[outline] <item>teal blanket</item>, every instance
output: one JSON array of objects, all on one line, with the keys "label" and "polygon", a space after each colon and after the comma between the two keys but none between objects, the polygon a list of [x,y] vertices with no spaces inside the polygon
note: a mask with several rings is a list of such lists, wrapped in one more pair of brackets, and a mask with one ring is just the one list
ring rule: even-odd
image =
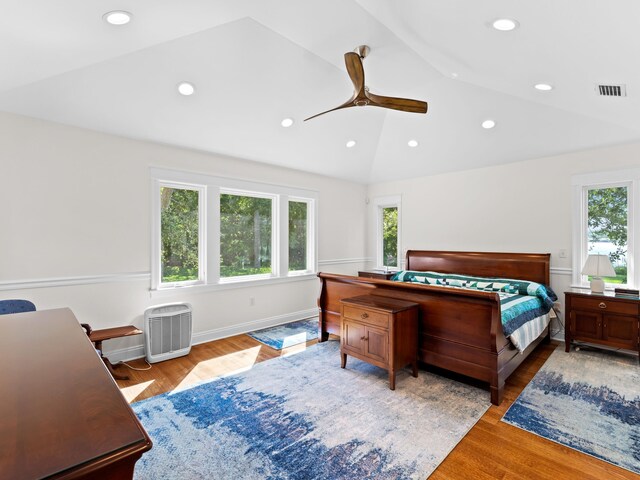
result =
[{"label": "teal blanket", "polygon": [[546,285],[522,280],[498,278],[490,278],[467,276],[434,272],[401,271],[393,276],[391,280],[405,282],[425,284],[492,292],[496,292],[500,296],[502,326],[505,336],[509,336],[516,330],[529,321],[549,312],[557,298],[556,294]]}]

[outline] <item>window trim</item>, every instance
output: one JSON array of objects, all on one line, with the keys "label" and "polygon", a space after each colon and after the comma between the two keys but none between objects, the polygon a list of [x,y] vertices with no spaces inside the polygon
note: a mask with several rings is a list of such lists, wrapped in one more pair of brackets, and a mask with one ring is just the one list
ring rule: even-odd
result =
[{"label": "window trim", "polygon": [[[402,220],[401,195],[390,195],[392,196],[377,197],[373,199],[374,212],[375,218],[375,229],[376,252],[375,263],[377,269],[382,269],[389,268],[392,270],[402,270]],[[397,267],[385,267],[383,256],[383,238],[382,234],[383,220],[383,208],[397,207],[398,211],[397,254]]]},{"label": "window trim", "polygon": [[[150,167],[151,191],[151,268],[152,276],[151,286],[152,296],[162,296],[189,288],[196,292],[277,283],[315,278],[318,267],[317,254],[318,192],[311,190],[283,185],[271,184],[157,167]],[[272,213],[272,274],[230,277],[223,280],[220,276],[220,193],[235,193],[274,198]],[[199,228],[199,233],[205,238],[200,244],[204,250],[199,260],[204,266],[199,270],[205,274],[203,282],[188,285],[184,282],[171,286],[160,283],[160,253],[161,249],[160,230],[160,186],[168,184],[180,185],[184,188],[203,188],[205,201],[200,203],[199,221],[205,224]],[[306,201],[311,207],[308,212],[308,230],[307,240],[311,246],[308,250],[308,271],[288,272],[288,199],[296,201]]]},{"label": "window trim", "polygon": [[[278,233],[278,208],[279,196],[266,193],[220,187],[218,190],[218,214],[220,211],[219,199],[222,194],[237,196],[243,196],[257,198],[269,199],[272,201],[271,208],[271,273],[248,275],[238,275],[231,277],[223,277],[218,273],[219,283],[235,283],[243,281],[259,280],[279,277],[279,268]],[[219,232],[221,231],[221,217],[218,215],[218,219]],[[221,245],[217,242],[220,254]],[[217,237],[220,238],[220,232]]]},{"label": "window trim", "polygon": [[[316,217],[315,212],[315,199],[292,196],[287,196],[284,200],[286,215],[286,223],[284,226],[286,232],[285,236],[287,245],[283,272],[287,272],[287,276],[298,276],[313,273],[317,271],[316,262],[315,251],[313,246],[316,242],[315,238],[315,225],[313,221]],[[289,202],[305,203],[307,206],[307,241],[306,249],[307,257],[306,262],[307,268],[303,270],[289,270],[289,233],[288,229],[289,219]]]},{"label": "window trim", "polygon": [[[640,284],[640,268],[635,268],[635,253],[640,251],[640,234],[637,230],[640,226],[640,221],[636,217],[640,212],[634,208],[634,202],[640,199],[640,169],[617,170],[572,176],[573,200],[572,205],[573,221],[572,288],[589,288],[589,281],[580,273],[586,259],[588,241],[586,233],[587,211],[587,191],[591,189],[627,186],[627,203],[628,207],[627,228],[627,287],[634,288]],[[604,289],[611,290],[614,284],[606,284]]]},{"label": "window trim", "polygon": [[[207,200],[206,189],[204,185],[154,179],[153,185],[152,206],[153,211],[152,218],[152,231],[154,232],[152,240],[152,263],[151,267],[152,289],[179,288],[206,284],[207,275],[206,248],[205,249],[207,239],[205,223]],[[191,190],[198,191],[198,279],[175,282],[162,282],[162,262],[161,258],[162,246],[161,234],[162,230],[161,217],[162,219],[160,189],[164,187],[175,189]]]}]

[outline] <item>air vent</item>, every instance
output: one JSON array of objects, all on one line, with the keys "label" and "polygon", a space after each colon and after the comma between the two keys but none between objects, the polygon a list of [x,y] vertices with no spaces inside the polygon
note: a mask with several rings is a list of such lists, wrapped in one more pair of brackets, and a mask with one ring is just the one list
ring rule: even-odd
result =
[{"label": "air vent", "polygon": [[597,85],[597,90],[600,96],[621,97],[627,97],[626,90],[626,85]]}]

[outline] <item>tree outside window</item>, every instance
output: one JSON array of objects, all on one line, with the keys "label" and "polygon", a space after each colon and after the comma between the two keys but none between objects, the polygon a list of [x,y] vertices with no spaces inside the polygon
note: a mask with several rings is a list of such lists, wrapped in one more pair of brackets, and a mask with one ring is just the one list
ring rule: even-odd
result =
[{"label": "tree outside window", "polygon": [[307,253],[308,239],[308,205],[306,202],[294,201],[289,201],[289,271],[303,271],[308,269],[307,262],[308,257]]},{"label": "tree outside window", "polygon": [[398,267],[398,207],[394,206],[395,207],[382,207],[382,258],[383,266],[392,267]]},{"label": "tree outside window", "polygon": [[161,203],[161,283],[170,283],[199,280],[199,191],[195,190],[166,187],[160,187]]},{"label": "tree outside window", "polygon": [[602,277],[606,283],[613,283],[624,284],[628,283],[627,272],[628,226],[628,189],[625,185],[616,187],[596,188],[587,188],[587,233],[588,253],[602,253],[608,255],[614,267],[616,277]]},{"label": "tree outside window", "polygon": [[220,194],[220,278],[267,274],[272,273],[272,199],[268,198],[231,194]]}]

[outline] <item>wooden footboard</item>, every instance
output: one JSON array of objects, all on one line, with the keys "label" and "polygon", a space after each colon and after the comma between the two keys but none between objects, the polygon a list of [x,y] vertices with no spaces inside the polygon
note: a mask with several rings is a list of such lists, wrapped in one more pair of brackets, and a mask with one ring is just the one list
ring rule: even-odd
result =
[{"label": "wooden footboard", "polygon": [[[497,293],[412,284],[326,273],[320,273],[321,291],[318,301],[319,311],[319,341],[325,341],[330,333],[340,335],[340,300],[359,295],[375,295],[411,301],[419,304],[419,335],[418,356],[422,363],[442,368],[489,383],[492,403],[497,405],[501,402],[505,380],[526,357],[544,338],[548,338],[549,328],[521,355],[503,334],[500,313],[500,300]],[[408,251],[407,256],[407,268],[418,270],[433,270],[445,273],[458,273],[507,278],[519,278],[548,284],[549,274],[549,254],[522,254],[500,253]]]}]

